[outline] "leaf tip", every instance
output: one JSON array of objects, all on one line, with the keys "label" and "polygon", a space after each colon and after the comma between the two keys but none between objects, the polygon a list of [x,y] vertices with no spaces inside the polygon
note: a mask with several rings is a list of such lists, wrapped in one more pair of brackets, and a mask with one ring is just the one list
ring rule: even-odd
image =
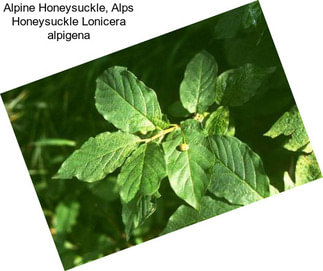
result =
[{"label": "leaf tip", "polygon": [[274,136],[275,138],[275,136],[271,129],[269,130],[262,135],[264,136],[273,138]]},{"label": "leaf tip", "polygon": [[56,174],[51,177],[51,179],[56,179],[54,180],[61,179],[62,179],[58,171]]}]

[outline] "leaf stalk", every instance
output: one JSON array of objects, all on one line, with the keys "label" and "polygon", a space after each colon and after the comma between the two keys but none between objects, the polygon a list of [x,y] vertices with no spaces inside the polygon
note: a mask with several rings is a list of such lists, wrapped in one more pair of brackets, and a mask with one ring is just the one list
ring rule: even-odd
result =
[{"label": "leaf stalk", "polygon": [[175,125],[172,125],[172,127],[166,129],[161,131],[155,135],[149,138],[143,139],[140,140],[140,142],[148,143],[155,140],[159,138],[161,138],[175,130],[180,128],[181,127],[177,124],[173,124]]}]

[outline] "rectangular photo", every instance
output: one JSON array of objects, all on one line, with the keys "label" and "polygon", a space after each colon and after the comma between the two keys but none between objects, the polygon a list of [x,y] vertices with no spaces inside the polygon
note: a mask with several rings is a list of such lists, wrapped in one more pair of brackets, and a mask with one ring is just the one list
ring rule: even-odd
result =
[{"label": "rectangular photo", "polygon": [[320,178],[321,172],[273,42],[259,3],[254,2],[249,4],[164,35],[7,92],[1,95],[3,100],[50,230],[65,269],[74,267],[254,202]]}]

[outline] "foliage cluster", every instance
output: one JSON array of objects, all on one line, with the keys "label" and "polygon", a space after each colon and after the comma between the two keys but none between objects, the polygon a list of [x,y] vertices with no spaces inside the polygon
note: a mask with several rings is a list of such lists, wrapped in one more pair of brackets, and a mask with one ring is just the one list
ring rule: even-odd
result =
[{"label": "foliage cluster", "polygon": [[[81,181],[92,182],[102,180],[109,174],[122,167],[116,181],[122,203],[122,216],[128,239],[134,229],[143,224],[156,210],[156,202],[161,196],[159,189],[162,180],[167,177],[175,194],[195,210],[198,218],[208,212],[206,217],[213,216],[222,212],[270,196],[269,179],[265,173],[261,159],[249,147],[234,136],[234,128],[230,122],[230,107],[242,105],[252,98],[274,68],[261,68],[248,64],[224,72],[217,77],[218,66],[213,56],[204,50],[193,57],[186,67],[184,78],[180,85],[180,110],[190,117],[177,124],[169,122],[167,116],[162,113],[155,92],[149,88],[133,74],[123,67],[115,66],[108,69],[98,78],[95,98],[97,110],[119,130],[115,132],[105,132],[91,138],[70,156],[62,165],[55,177],[59,179],[69,179],[76,176]],[[177,210],[171,217],[172,230],[187,224],[188,215],[182,214],[179,218]],[[206,111],[216,102],[216,109],[212,112]],[[166,225],[166,232],[170,230],[170,226]],[[217,198],[212,199],[208,192]],[[193,211],[187,208],[187,212]]]}]

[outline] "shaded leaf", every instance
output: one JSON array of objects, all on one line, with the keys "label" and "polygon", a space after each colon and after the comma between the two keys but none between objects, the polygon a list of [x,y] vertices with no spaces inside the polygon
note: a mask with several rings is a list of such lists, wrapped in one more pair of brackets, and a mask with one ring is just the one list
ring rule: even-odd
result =
[{"label": "shaded leaf", "polygon": [[140,138],[134,135],[122,132],[113,132],[115,133],[106,132],[98,135],[94,138],[91,138],[82,145],[80,149],[76,150],[62,165],[58,172],[54,177],[58,179],[68,179],[74,177],[74,176],[83,181],[92,182],[103,179],[107,175],[122,165],[127,156],[133,151],[140,141]]},{"label": "shaded leaf", "polygon": [[241,7],[232,10],[229,12],[224,13],[217,16],[217,19],[214,30],[214,35],[215,39],[226,39],[233,38],[237,36],[239,32],[243,30],[242,19],[243,14],[244,15],[245,11],[245,7]]},{"label": "shaded leaf", "polygon": [[192,59],[188,64],[185,71],[184,78],[180,86],[180,99],[184,107],[191,113],[201,113],[205,112],[210,105],[214,103],[215,95],[215,89],[216,77],[218,69],[216,61],[212,55],[205,51],[201,51],[192,58]]},{"label": "shaded leaf", "polygon": [[265,68],[258,67],[252,64],[246,64],[236,69],[233,69],[226,71],[219,75],[217,79],[216,92],[216,96],[215,101],[220,105],[235,106],[239,106],[247,102],[254,96],[255,96],[258,90],[269,74],[273,73],[275,71],[275,67]]},{"label": "shaded leaf", "polygon": [[92,193],[96,196],[108,202],[115,200],[119,198],[119,191],[117,185],[117,181],[115,176],[109,176],[99,182],[97,182],[89,183],[88,186]]},{"label": "shaded leaf", "polygon": [[230,115],[229,110],[227,107],[221,106],[209,116],[205,124],[205,128],[208,133],[208,135],[226,135],[229,129]]},{"label": "shaded leaf", "polygon": [[266,27],[265,21],[260,6],[258,2],[254,2],[249,4],[225,13],[219,15],[215,27],[215,31],[214,31],[216,39],[228,39],[237,37],[243,35],[244,33],[256,31],[262,33]]},{"label": "shaded leaf", "polygon": [[210,138],[210,143],[216,159],[215,165],[211,171],[211,181],[208,190],[218,197],[224,198],[233,204],[238,204],[245,205],[269,196],[270,192],[269,180],[264,170],[263,164],[260,157],[255,153],[245,144],[236,138],[224,136],[214,136]]},{"label": "shaded leaf", "polygon": [[298,158],[297,162],[296,163],[295,178],[295,182],[296,186],[304,184],[317,179],[321,177],[321,171],[315,156],[313,152],[312,153],[307,155],[305,154],[301,154]]},{"label": "shaded leaf", "polygon": [[250,4],[246,6],[244,14],[242,18],[242,24],[244,29],[250,31],[258,31],[260,34],[265,30],[266,26],[265,21],[260,5],[258,1],[255,2]]},{"label": "shaded leaf", "polygon": [[162,120],[162,115],[156,94],[153,90],[149,88],[133,74],[124,67],[115,66],[108,69],[100,76],[98,77],[95,97],[96,101],[96,107],[106,120],[110,122],[118,128],[126,132],[134,133],[139,131],[144,132],[155,130],[157,127],[165,124]]},{"label": "shaded leaf", "polygon": [[[181,205],[171,216],[168,220],[167,224],[165,228],[161,234],[166,234],[193,224],[195,223],[203,220],[197,210],[189,206],[185,205]],[[202,206],[203,198],[202,200],[201,204]]]},{"label": "shaded leaf", "polygon": [[135,197],[133,200],[128,203],[122,203],[122,220],[125,226],[125,230],[127,238],[128,240],[130,236],[132,231],[143,224],[147,218],[148,218],[155,212],[156,208],[156,203],[154,202],[154,198],[150,196],[143,196],[142,195]]},{"label": "shaded leaf", "polygon": [[170,105],[168,111],[171,116],[178,118],[187,117],[192,113],[189,112],[185,109],[180,101],[177,101]]},{"label": "shaded leaf", "polygon": [[[197,209],[199,208],[199,204],[204,194],[209,181],[209,177],[206,172],[212,165],[214,160],[213,155],[207,147],[206,135],[205,131],[201,128],[201,124],[197,121],[193,120],[188,120],[181,123],[181,130],[177,130],[171,133],[163,144],[165,156],[167,172],[171,186],[175,193],[193,207]],[[188,148],[184,151],[182,151],[177,147],[182,144],[187,144]]]},{"label": "shaded leaf", "polygon": [[[114,240],[108,236],[96,234],[94,235],[93,233],[92,238],[95,243],[95,246],[88,252],[82,254],[77,260],[77,265],[80,265],[93,260],[100,258],[104,256],[108,253],[112,251],[115,246],[116,245]],[[76,262],[76,260],[73,261]]]},{"label": "shaded leaf", "polygon": [[273,125],[264,135],[272,138],[276,138],[280,135],[284,135],[290,137],[284,145],[284,148],[291,151],[296,151],[302,148],[305,148],[305,152],[308,147],[309,140],[304,126],[300,114],[295,104],[289,111],[284,113]]},{"label": "shaded leaf", "polygon": [[200,212],[190,207],[185,205],[181,205],[172,215],[169,219],[167,224],[165,228],[161,234],[165,234],[176,230],[190,225],[204,220],[215,216],[221,214],[239,207],[238,205],[232,205],[219,200],[214,200],[208,196],[204,196],[201,201]]},{"label": "shaded leaf", "polygon": [[165,167],[164,155],[162,149],[158,144],[154,142],[149,142],[151,143],[141,145],[138,149],[133,152],[131,156],[127,159],[121,170],[120,174],[118,176],[118,184],[120,187],[120,195],[122,199],[126,203],[130,201],[135,197],[138,192],[143,195],[153,195],[158,189],[160,185],[161,180],[166,176]]},{"label": "shaded leaf", "polygon": [[65,234],[71,232],[72,228],[76,223],[77,218],[79,213],[80,205],[78,202],[74,201],[66,203],[64,202],[60,202],[57,206],[55,210],[55,217],[53,225],[55,229],[56,234],[58,235]]},{"label": "shaded leaf", "polygon": [[285,170],[283,178],[284,182],[284,190],[286,191],[291,189],[295,187],[295,184],[291,178],[288,172],[286,171]]}]

